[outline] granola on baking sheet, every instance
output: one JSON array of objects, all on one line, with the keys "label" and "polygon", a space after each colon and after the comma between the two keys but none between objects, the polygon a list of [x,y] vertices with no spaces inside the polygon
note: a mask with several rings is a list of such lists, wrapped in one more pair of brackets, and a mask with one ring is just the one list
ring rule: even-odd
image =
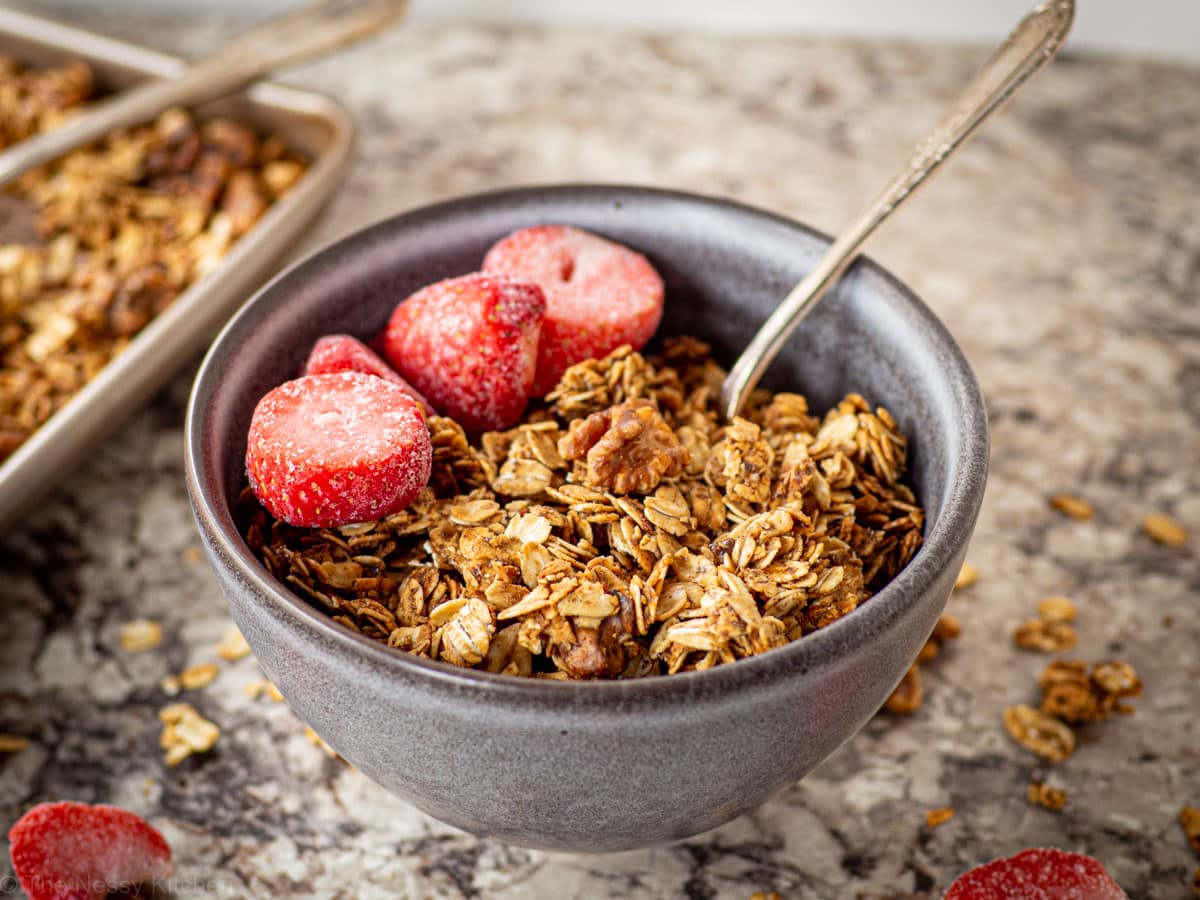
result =
[{"label": "granola on baking sheet", "polygon": [[[147,125],[116,131],[96,144],[72,151],[61,159],[25,174],[2,196],[0,246],[0,463],[90,380],[189,285],[209,272],[261,215],[300,178],[307,166],[277,138],[262,138],[247,126],[224,118],[198,122],[188,111],[172,108]],[[77,61],[46,69],[26,69],[12,59],[0,56],[0,149],[55,126],[93,97],[93,76],[87,64]]]},{"label": "granola on baking sheet", "polygon": [[852,393],[823,417],[814,416],[800,394],[756,391],[744,417],[720,426],[715,399],[723,373],[700,340],[669,337],[660,356],[649,359],[627,347],[569,368],[543,404],[534,404],[514,429],[483,434],[476,445],[448,417],[429,417],[433,463],[429,484],[409,507],[384,519],[328,529],[295,528],[272,518],[248,490],[241,507],[247,543],[272,573],[346,627],[410,653],[492,672],[560,679],[631,677],[703,669],[776,648],[851,613],[906,565],[922,542],[923,512],[904,482],[908,443],[889,413]]}]

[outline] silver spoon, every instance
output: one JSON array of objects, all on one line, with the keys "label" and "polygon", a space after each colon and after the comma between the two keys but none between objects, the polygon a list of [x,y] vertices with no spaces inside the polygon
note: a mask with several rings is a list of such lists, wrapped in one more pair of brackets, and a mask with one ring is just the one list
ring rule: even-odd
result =
[{"label": "silver spoon", "polygon": [[1047,0],[1028,14],[974,76],[936,128],[918,144],[906,166],[860,214],[835,239],[812,271],[790,291],[749,343],[721,385],[720,407],[728,421],[740,412],[748,396],[801,320],[810,312],[853,262],[861,246],[953,153],[973,136],[977,129],[1055,56],[1070,30],[1074,14],[1074,0]]},{"label": "silver spoon", "polygon": [[192,105],[231,94],[267,73],[360,40],[402,15],[407,9],[409,0],[320,0],[295,11],[266,20],[244,32],[210,56],[192,64],[177,77],[144,83],[100,102],[51,131],[27,139],[0,153],[0,185],[30,169],[51,161],[77,147],[99,139],[113,130],[149,121],[168,107]]}]

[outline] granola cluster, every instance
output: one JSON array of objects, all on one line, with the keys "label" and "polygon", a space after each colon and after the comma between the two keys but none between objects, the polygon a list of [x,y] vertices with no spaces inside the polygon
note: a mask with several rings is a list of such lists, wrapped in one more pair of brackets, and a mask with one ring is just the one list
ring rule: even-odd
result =
[{"label": "granola cluster", "polygon": [[509,431],[484,433],[476,445],[448,417],[429,418],[434,461],[429,484],[407,509],[381,520],[322,530],[294,528],[270,516],[247,490],[242,510],[248,544],[272,572],[347,627],[410,653],[492,672],[562,679],[632,677],[707,668],[782,646],[853,611],[907,563],[920,544],[924,514],[903,482],[908,443],[887,411],[851,394],[822,418],[814,417],[800,394],[757,392],[743,417],[721,426],[715,401],[723,374],[701,341],[667,339],[662,355],[650,360],[626,347],[568,369],[554,391]]},{"label": "granola cluster", "polygon": [[[247,126],[221,118],[199,123],[186,110],[167,110],[152,124],[116,132],[97,144],[74,151],[54,163],[26,174],[5,196],[0,237],[0,462],[82,387],[146,325],[194,281],[209,272],[270,205],[296,182],[306,167],[278,138],[261,139]],[[49,69],[25,69],[11,59],[0,57],[0,148],[55,126],[93,96],[93,73],[80,61]]]}]

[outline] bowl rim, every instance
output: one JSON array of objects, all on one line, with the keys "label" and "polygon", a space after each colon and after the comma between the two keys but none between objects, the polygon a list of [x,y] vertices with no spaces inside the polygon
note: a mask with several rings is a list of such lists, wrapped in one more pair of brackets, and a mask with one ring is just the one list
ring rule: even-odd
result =
[{"label": "bowl rim", "polygon": [[470,669],[409,654],[342,626],[275,578],[250,551],[223,499],[210,496],[200,475],[205,466],[204,405],[220,383],[224,355],[261,306],[273,308],[287,301],[283,285],[340,254],[352,254],[405,228],[418,227],[423,220],[470,212],[482,205],[552,197],[611,202],[618,198],[683,202],[716,211],[748,215],[828,244],[832,239],[822,231],[776,213],[730,199],[691,192],[619,183],[568,182],[512,187],[464,195],[402,211],[332,240],[281,271],[252,295],[222,329],[203,359],[189,396],[185,427],[185,478],[193,513],[209,551],[210,564],[230,568],[235,581],[253,588],[254,602],[268,603],[299,626],[318,633],[344,651],[362,655],[363,663],[461,693],[484,693],[489,699],[531,704],[549,703],[588,707],[726,696],[732,690],[833,664],[847,646],[888,630],[964,551],[982,501],[987,472],[990,441],[985,403],[974,373],[951,333],[914,291],[869,257],[860,256],[852,267],[883,281],[941,351],[942,368],[962,416],[955,457],[947,476],[944,504],[917,553],[897,576],[851,614],[773,651],[704,670],[633,679],[565,681],[519,677]]}]

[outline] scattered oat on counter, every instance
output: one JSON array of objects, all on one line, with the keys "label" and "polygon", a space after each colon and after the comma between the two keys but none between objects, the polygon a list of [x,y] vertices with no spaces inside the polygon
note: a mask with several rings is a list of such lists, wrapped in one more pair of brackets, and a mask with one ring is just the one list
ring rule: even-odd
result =
[{"label": "scattered oat on counter", "polygon": [[187,703],[173,703],[160,710],[159,717],[164,724],[160,739],[160,747],[166,751],[164,761],[169,766],[176,766],[192,754],[207,752],[214,746],[221,733],[217,725],[201,716],[196,709]]},{"label": "scattered oat on counter", "polygon": [[331,758],[340,758],[339,754],[331,747],[309,726],[305,726],[304,733],[307,739]]},{"label": "scattered oat on counter", "polygon": [[930,810],[926,813],[926,824],[928,828],[933,829],[947,822],[955,816],[955,810],[948,807],[943,807]]},{"label": "scattered oat on counter", "polygon": [[220,673],[220,669],[216,664],[209,662],[191,666],[180,673],[179,680],[182,688],[189,691],[202,689],[212,683]]},{"label": "scattered oat on counter", "polygon": [[17,753],[27,749],[31,746],[31,740],[25,737],[16,735],[0,734],[0,753]]},{"label": "scattered oat on counter", "polygon": [[1186,837],[1194,850],[1200,855],[1200,808],[1186,806],[1181,809],[1178,819]]},{"label": "scattered oat on counter", "polygon": [[1005,708],[1003,715],[1005,728],[1014,740],[1039,756],[1051,762],[1061,762],[1073,754],[1076,744],[1075,732],[1060,720],[1025,704]]},{"label": "scattered oat on counter", "polygon": [[1066,494],[1061,494],[1050,497],[1048,502],[1051,507],[1064,515],[1077,520],[1084,521],[1092,519],[1094,515],[1094,509],[1089,502],[1077,496]]},{"label": "scattered oat on counter", "polygon": [[1075,647],[1078,639],[1075,628],[1070,624],[1077,616],[1077,607],[1069,598],[1057,596],[1043,598],[1037,605],[1038,617],[1027,619],[1013,631],[1013,642],[1021,648],[1046,653],[1059,652]]},{"label": "scattered oat on counter", "polygon": [[1058,762],[1071,755],[1075,747],[1075,733],[1070,726],[1102,721],[1114,714],[1130,714],[1134,709],[1121,701],[1141,694],[1142,683],[1129,663],[1117,660],[1089,665],[1083,661],[1059,661],[1047,665],[1039,680],[1042,698],[1040,709],[1025,705],[1010,707],[1004,711],[1003,719],[1006,728],[1015,741],[1052,762]]},{"label": "scattered oat on counter", "polygon": [[1065,621],[1040,618],[1033,618],[1026,620],[1013,631],[1013,640],[1016,645],[1024,649],[1048,653],[1059,652],[1075,647],[1077,643],[1077,634],[1073,626]]},{"label": "scattered oat on counter", "polygon": [[239,660],[249,655],[251,651],[249,646],[241,632],[235,625],[231,625],[224,632],[216,647],[216,653],[221,659],[231,662]]},{"label": "scattered oat on counter", "polygon": [[1039,780],[1035,779],[1030,782],[1027,792],[1027,799],[1031,804],[1043,807],[1052,811],[1061,811],[1067,803],[1067,794],[1063,789],[1049,785]]},{"label": "scattered oat on counter", "polygon": [[969,562],[964,562],[955,580],[954,589],[957,591],[966,590],[975,584],[978,580],[980,576],[980,572],[978,568]]},{"label": "scattered oat on counter", "polygon": [[284,698],[274,683],[268,680],[258,680],[247,683],[244,687],[244,691],[249,698],[254,699],[264,696],[275,702],[284,702]]},{"label": "scattered oat on counter", "polygon": [[923,686],[920,665],[929,662],[938,656],[946,643],[957,638],[961,632],[961,624],[957,617],[947,613],[940,617],[931,634],[919,653],[917,658],[885,703],[884,708],[892,713],[907,714],[915,712],[923,701]]},{"label": "scattered oat on counter", "polygon": [[1039,617],[1045,620],[1055,622],[1071,622],[1075,620],[1078,610],[1076,604],[1068,598],[1063,596],[1051,596],[1038,601],[1037,610]]},{"label": "scattered oat on counter", "polygon": [[1144,517],[1142,523],[1143,530],[1152,540],[1163,545],[1171,547],[1180,547],[1186,545],[1188,538],[1188,534],[1185,528],[1173,518],[1163,514],[1151,514]]},{"label": "scattered oat on counter", "polygon": [[129,653],[140,652],[152,649],[160,644],[163,638],[163,631],[161,625],[154,621],[146,619],[137,619],[124,624],[120,627],[119,640],[122,649]]},{"label": "scattered oat on counter", "polygon": [[1083,661],[1056,661],[1047,666],[1038,681],[1042,694],[1041,711],[1072,724],[1079,724],[1102,721],[1114,714],[1130,714],[1134,709],[1120,701],[1140,695],[1142,683],[1131,666],[1123,661],[1115,660],[1096,664],[1090,667]]},{"label": "scattered oat on counter", "polygon": [[915,712],[920,706],[923,700],[923,690],[919,666],[915,662],[908,670],[892,693],[885,702],[884,708],[890,712],[900,714],[909,714]]}]

